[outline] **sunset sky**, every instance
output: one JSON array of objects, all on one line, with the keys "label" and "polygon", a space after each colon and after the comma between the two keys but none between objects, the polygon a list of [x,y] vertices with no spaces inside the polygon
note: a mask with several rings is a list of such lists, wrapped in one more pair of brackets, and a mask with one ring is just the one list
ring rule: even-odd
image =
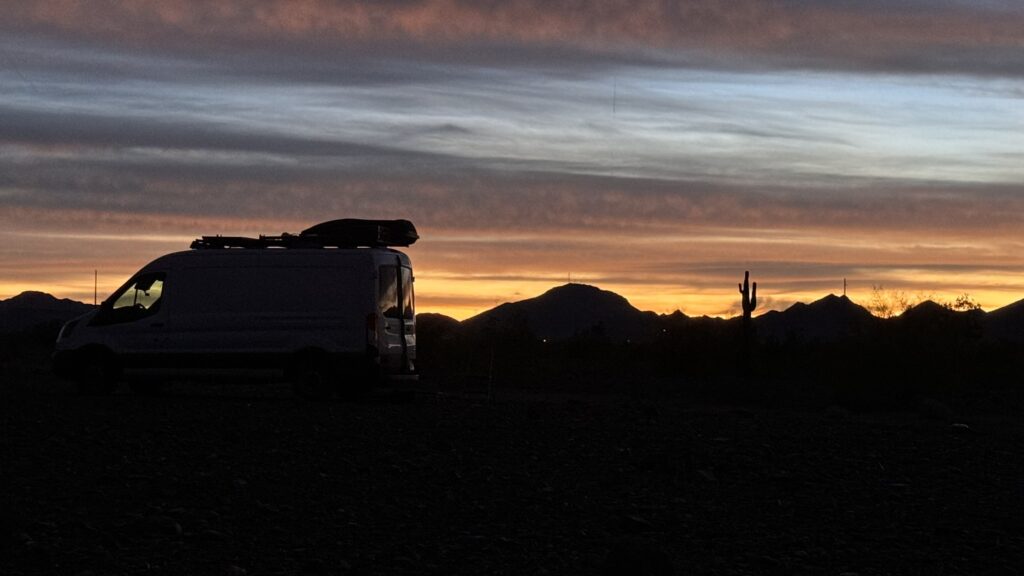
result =
[{"label": "sunset sky", "polygon": [[96,268],[102,297],[152,258],[181,249],[198,235],[296,232],[317,222],[342,217],[409,218],[423,239],[407,251],[416,264],[418,308],[464,318],[505,301],[531,297],[571,279],[619,292],[641,309],[716,315],[736,313],[743,270],[759,282],[760,312],[841,292],[846,277],[852,299],[866,303],[873,285],[944,299],[968,292],[988,310],[1024,298],[1024,2],[1013,0],[694,0],[687,1],[435,0],[346,1],[24,0],[4,4],[0,30],[0,299],[31,289],[91,302]]}]

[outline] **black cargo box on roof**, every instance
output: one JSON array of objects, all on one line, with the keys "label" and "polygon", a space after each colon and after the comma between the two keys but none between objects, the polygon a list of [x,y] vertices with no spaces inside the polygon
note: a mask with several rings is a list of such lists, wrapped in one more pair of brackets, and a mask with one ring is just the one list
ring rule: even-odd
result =
[{"label": "black cargo box on roof", "polygon": [[304,230],[298,235],[286,233],[276,236],[261,235],[257,238],[216,236],[204,236],[191,242],[192,249],[240,248],[312,248],[335,247],[343,248],[366,247],[404,247],[412,245],[419,237],[413,224],[407,220],[386,220],[340,219],[321,223]]},{"label": "black cargo box on roof", "polygon": [[408,246],[414,243],[419,238],[415,228],[409,220],[382,220],[340,219],[321,223],[302,231],[300,237],[310,239],[317,238],[325,245],[363,245],[386,246]]}]

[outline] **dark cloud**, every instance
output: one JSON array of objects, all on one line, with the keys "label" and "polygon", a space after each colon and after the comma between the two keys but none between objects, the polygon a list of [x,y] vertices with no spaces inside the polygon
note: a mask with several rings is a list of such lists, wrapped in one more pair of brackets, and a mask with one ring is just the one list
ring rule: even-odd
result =
[{"label": "dark cloud", "polygon": [[[505,0],[498,2],[443,0],[384,2],[309,0],[246,0],[200,4],[183,0],[90,1],[86,0],[38,0],[8,5],[1,29],[22,34],[94,41],[111,46],[160,48],[177,53],[271,53],[267,68],[279,67],[278,73],[322,77],[345,69],[330,62],[358,61],[369,55],[399,56],[422,55],[439,62],[538,65],[560,60],[565,64],[622,59],[672,66],[809,68],[1009,75],[1019,76],[1024,71],[1021,41],[1024,36],[1024,11],[1006,3],[781,1],[741,0],[722,2],[715,0],[615,0],[581,7],[573,1]],[[284,66],[280,54],[306,54],[308,65]]]},{"label": "dark cloud", "polygon": [[[509,232],[587,230],[619,234],[632,230],[647,236],[673,233],[681,227],[781,230],[863,230],[867,233],[897,230],[944,230],[948,233],[1006,233],[1018,228],[1020,214],[1024,213],[1024,190],[1014,185],[963,185],[849,180],[841,187],[734,186],[708,181],[674,181],[504,169],[490,161],[369,148],[335,142],[322,147],[337,154],[321,162],[266,164],[217,160],[208,154],[179,156],[115,154],[109,158],[89,149],[76,149],[69,155],[34,154],[30,160],[0,160],[0,186],[10,192],[0,198],[0,205],[34,208],[42,210],[83,209],[186,215],[200,214],[262,218],[271,213],[290,219],[310,219],[322,214],[411,214],[423,225],[446,229],[491,229]],[[286,149],[321,150],[313,144],[274,140],[248,142],[238,141],[248,151]],[[194,134],[158,135],[150,145],[196,144]],[[236,142],[230,136],[212,135],[206,143],[227,146]],[[84,140],[108,144],[117,138],[93,135]]]},{"label": "dark cloud", "polygon": [[45,146],[78,146],[124,148],[152,148],[197,151],[225,151],[286,154],[292,156],[387,157],[400,154],[406,158],[423,158],[431,155],[342,141],[277,135],[263,131],[244,132],[219,124],[215,121],[199,122],[191,118],[163,118],[133,114],[114,116],[84,113],[63,113],[56,111],[37,111],[0,105],[0,143]]},{"label": "dark cloud", "polygon": [[238,43],[224,46],[139,44],[127,47],[120,43],[69,35],[33,35],[20,29],[0,37],[0,64],[24,78],[38,76],[88,82],[99,80],[111,82],[144,80],[148,81],[230,86],[245,83],[293,85],[298,84],[357,87],[384,87],[407,84],[428,85],[449,85],[478,80],[482,73],[510,74],[517,70],[528,70],[530,74],[564,80],[586,78],[618,67],[680,65],[678,57],[671,62],[604,50],[589,50],[568,46],[496,45],[450,46],[424,46],[403,41],[369,49],[344,45],[327,47],[301,43]]}]

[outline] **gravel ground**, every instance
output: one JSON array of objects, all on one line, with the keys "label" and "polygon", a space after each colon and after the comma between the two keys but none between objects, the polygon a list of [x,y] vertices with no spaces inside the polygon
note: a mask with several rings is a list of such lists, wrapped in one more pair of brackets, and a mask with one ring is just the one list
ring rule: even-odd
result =
[{"label": "gravel ground", "polygon": [[503,395],[490,401],[480,395],[424,393],[402,403],[382,394],[357,402],[312,403],[292,398],[285,387],[175,385],[162,396],[77,397],[43,380],[39,386],[4,392],[0,573],[5,574],[458,574],[1008,574],[1024,574],[1024,425],[1005,418],[976,418],[961,426],[912,414],[854,415],[837,409],[814,413],[700,406],[686,401],[583,396]]}]

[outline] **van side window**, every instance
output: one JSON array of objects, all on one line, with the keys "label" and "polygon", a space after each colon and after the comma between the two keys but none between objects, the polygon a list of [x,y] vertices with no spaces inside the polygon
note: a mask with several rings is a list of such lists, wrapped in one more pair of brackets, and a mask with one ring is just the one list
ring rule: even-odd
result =
[{"label": "van side window", "polygon": [[162,299],[165,275],[163,272],[141,274],[108,299],[109,306],[105,305],[96,318],[94,324],[109,324],[131,322],[154,314],[159,310]]}]

